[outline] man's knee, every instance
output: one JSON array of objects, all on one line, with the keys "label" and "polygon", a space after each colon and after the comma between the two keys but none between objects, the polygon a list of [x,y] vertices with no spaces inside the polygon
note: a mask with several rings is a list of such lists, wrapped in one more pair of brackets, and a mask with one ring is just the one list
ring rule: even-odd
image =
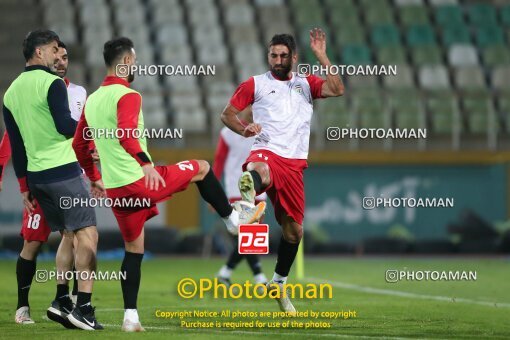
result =
[{"label": "man's knee", "polygon": [[199,164],[199,169],[197,175],[194,176],[193,181],[200,181],[204,179],[207,174],[210,170],[210,165],[207,161],[203,160],[197,160],[198,166]]},{"label": "man's knee", "polygon": [[260,175],[262,182],[263,185],[266,186],[270,184],[270,171],[269,167],[267,163],[259,162],[250,162],[247,166],[247,170],[250,171],[255,171]]},{"label": "man's knee", "polygon": [[78,247],[87,246],[91,246],[95,248],[97,245],[98,241],[98,237],[97,228],[94,226],[89,226],[91,227],[87,227],[77,230],[79,231],[74,232],[75,235],[78,240]]},{"label": "man's knee", "polygon": [[125,249],[127,252],[134,253],[143,254],[144,252],[144,232],[142,229],[142,232],[135,240],[131,241],[125,241]]}]

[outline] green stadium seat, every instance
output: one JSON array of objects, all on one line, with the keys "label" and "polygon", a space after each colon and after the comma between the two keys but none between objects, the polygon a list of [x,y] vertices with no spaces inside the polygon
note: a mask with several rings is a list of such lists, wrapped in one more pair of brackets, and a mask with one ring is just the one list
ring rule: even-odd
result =
[{"label": "green stadium seat", "polygon": [[[391,8],[391,5],[389,0],[363,0],[359,1],[364,9],[366,10],[370,8],[374,8],[378,10],[382,10],[384,8]],[[336,0],[338,1],[340,0]]]},{"label": "green stadium seat", "polygon": [[356,9],[355,5],[354,0],[344,0],[340,1],[336,0],[324,0],[324,2],[328,8],[328,10],[343,10],[343,11],[347,10]]},{"label": "green stadium seat", "polygon": [[462,100],[463,110],[467,119],[469,131],[475,134],[487,134],[489,127],[489,120],[491,115],[494,115],[495,112],[490,94],[481,92],[471,95],[463,95]]},{"label": "green stadium seat", "polygon": [[485,77],[481,68],[477,66],[467,66],[465,67],[459,67],[454,69],[454,82],[457,88],[461,90],[468,91],[486,91]]},{"label": "green stadium seat", "polygon": [[400,44],[400,40],[399,31],[397,27],[393,25],[389,24],[383,25],[376,25],[372,27],[371,38],[373,44],[378,47],[389,45],[396,45]]},{"label": "green stadium seat", "polygon": [[510,133],[510,97],[507,95],[500,95],[497,100],[500,114],[500,117],[502,117],[505,123],[506,130],[505,130],[509,135]]},{"label": "green stadium seat", "polygon": [[403,6],[399,8],[400,21],[404,26],[419,25],[429,25],[429,19],[427,9],[427,7],[423,6],[417,6],[411,5],[409,6]]},{"label": "green stadium seat", "polygon": [[413,72],[409,66],[405,64],[400,64],[402,65],[397,65],[397,74],[394,76],[384,76],[382,77],[385,88],[396,89],[406,89],[414,87]]},{"label": "green stadium seat", "polygon": [[495,45],[493,46],[489,46],[483,50],[482,54],[484,63],[486,66],[493,67],[501,65],[510,65],[510,50],[507,46],[501,45]]},{"label": "green stadium seat", "polygon": [[321,126],[326,127],[332,126],[341,127],[352,127],[354,123],[352,111],[348,105],[348,101],[344,98],[332,98],[329,100],[319,101],[318,106],[319,119]]},{"label": "green stadium seat", "polygon": [[439,134],[451,134],[453,130],[454,125],[460,126],[460,117],[456,98],[454,94],[447,92],[443,92],[439,93],[435,93],[429,94],[426,101],[428,110],[430,115],[433,132]]},{"label": "green stadium seat", "polygon": [[391,106],[393,111],[396,127],[398,128],[417,129],[426,127],[425,113],[421,98],[418,92],[412,89],[397,92],[391,94]]},{"label": "green stadium seat", "polygon": [[506,6],[502,6],[499,11],[500,15],[501,23],[508,28],[509,26],[510,28],[510,5],[504,5]]},{"label": "green stadium seat", "polygon": [[325,28],[325,19],[322,12],[322,8],[311,7],[313,8],[305,9],[301,8],[295,9],[295,17],[298,28],[307,28],[320,27]]},{"label": "green stadium seat", "polygon": [[363,90],[374,91],[378,89],[379,87],[378,81],[378,77],[373,75],[359,76],[353,76],[355,75],[351,76],[344,77],[346,80],[350,89],[357,90]]},{"label": "green stadium seat", "polygon": [[295,10],[297,10],[304,9],[302,10],[308,11],[316,9],[321,9],[321,5],[319,0],[290,0],[289,2],[291,7]]},{"label": "green stadium seat", "polygon": [[329,17],[330,22],[332,27],[338,28],[340,29],[345,28],[349,29],[353,26],[358,26],[358,27],[362,25],[356,7],[351,8],[346,10],[342,9],[334,8],[328,11]]},{"label": "green stadium seat", "polygon": [[433,28],[428,25],[414,25],[409,27],[406,35],[407,39],[408,46],[413,46],[430,45],[435,44],[436,41]]},{"label": "green stadium seat", "polygon": [[329,18],[329,20],[333,27],[348,27],[352,24],[360,25],[360,19],[358,13],[358,9],[355,5],[352,0],[339,1],[335,0],[326,0],[325,12]]},{"label": "green stadium seat", "polygon": [[448,47],[455,44],[467,44],[471,43],[471,39],[468,27],[464,25],[453,25],[442,28],[442,37],[442,44]]},{"label": "green stadium seat", "polygon": [[354,44],[365,44],[365,32],[363,26],[351,26],[347,28],[341,28],[336,31],[336,45],[339,49],[345,45]]},{"label": "green stadium seat", "polygon": [[499,26],[481,26],[476,28],[476,41],[479,47],[484,48],[491,45],[499,45],[504,44],[504,34],[502,30]]},{"label": "green stadium seat", "polygon": [[[364,9],[366,21],[369,25],[393,24],[395,22],[393,12],[390,6],[372,6]],[[373,0],[374,4],[377,3],[377,0]]]},{"label": "green stadium seat", "polygon": [[389,121],[387,113],[384,109],[386,106],[382,96],[376,91],[362,91],[354,96],[354,107],[359,118],[361,128],[389,128]]},{"label": "green stadium seat", "polygon": [[460,7],[456,5],[444,5],[442,6],[437,6],[435,9],[435,15],[434,13],[435,20],[438,24],[444,27],[464,25],[464,21],[462,11]]},{"label": "green stadium seat", "polygon": [[372,60],[370,50],[367,45],[361,44],[352,44],[346,45],[342,48],[342,64],[349,65],[371,64]]},{"label": "green stadium seat", "polygon": [[501,93],[506,93],[507,96],[510,96],[510,65],[503,65],[495,67],[491,70],[491,85],[493,88]]},{"label": "green stadium seat", "polygon": [[489,4],[478,3],[476,4],[472,4],[468,9],[468,15],[470,23],[475,26],[485,26],[489,25],[492,26],[497,25],[496,11],[494,7]]},{"label": "green stadium seat", "polygon": [[407,63],[406,52],[404,48],[400,45],[396,45],[392,46],[384,46],[380,47],[377,51],[377,62],[384,65],[397,64],[403,64]]},{"label": "green stadium seat", "polygon": [[432,45],[427,46],[419,46],[412,49],[411,52],[412,60],[414,65],[418,66],[436,64],[441,64],[443,63],[441,51],[439,47]]}]

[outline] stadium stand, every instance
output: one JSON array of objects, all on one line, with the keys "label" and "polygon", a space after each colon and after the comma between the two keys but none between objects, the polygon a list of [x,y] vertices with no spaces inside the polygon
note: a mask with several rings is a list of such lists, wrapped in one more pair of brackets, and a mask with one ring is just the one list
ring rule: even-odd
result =
[{"label": "stadium stand", "polygon": [[[266,43],[274,33],[289,32],[297,36],[302,62],[316,63],[308,47],[308,30],[315,26],[322,26],[329,35],[329,54],[336,64],[371,65],[377,64],[398,65],[398,75],[394,77],[345,77],[347,88],[346,97],[325,104],[319,103],[315,131],[321,131],[332,125],[358,124],[362,127],[380,126],[393,127],[425,127],[432,133],[431,139],[448,137],[451,142],[440,144],[440,148],[469,148],[469,139],[483,137],[485,147],[493,149],[510,146],[510,107],[508,96],[510,89],[510,3],[506,1],[408,0],[72,0],[5,0],[0,3],[1,22],[0,89],[1,94],[23,66],[18,46],[29,28],[44,26],[55,30],[69,46],[72,63],[69,76],[77,83],[85,84],[89,92],[98,86],[103,76],[102,43],[113,36],[126,35],[134,40],[140,64],[216,65],[216,76],[174,76],[138,77],[134,87],[144,92],[144,109],[147,127],[166,125],[178,127],[188,132],[190,144],[195,137],[203,147],[215,139],[222,124],[219,115],[238,83],[266,70]],[[312,139],[312,147],[336,147],[325,143],[315,144],[316,139]],[[417,146],[431,149],[435,143]],[[29,6],[41,9],[28,11]]]}]

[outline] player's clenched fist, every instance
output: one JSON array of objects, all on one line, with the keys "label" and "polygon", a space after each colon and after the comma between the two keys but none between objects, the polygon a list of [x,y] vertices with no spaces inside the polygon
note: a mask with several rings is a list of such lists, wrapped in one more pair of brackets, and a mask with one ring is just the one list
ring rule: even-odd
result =
[{"label": "player's clenched fist", "polygon": [[246,126],[243,132],[243,136],[246,137],[251,137],[256,135],[260,133],[262,129],[261,125],[256,123],[250,123],[250,124]]},{"label": "player's clenched fist", "polygon": [[159,188],[159,183],[161,183],[163,187],[167,187],[164,180],[159,173],[155,169],[152,164],[147,164],[142,167],[145,177],[145,184],[146,188],[149,188],[149,190],[156,190],[156,192]]}]

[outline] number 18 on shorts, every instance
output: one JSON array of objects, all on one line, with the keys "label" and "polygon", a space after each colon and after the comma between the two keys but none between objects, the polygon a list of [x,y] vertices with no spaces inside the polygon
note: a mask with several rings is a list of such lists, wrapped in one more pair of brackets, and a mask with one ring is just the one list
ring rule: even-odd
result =
[{"label": "number 18 on shorts", "polygon": [[239,226],[238,246],[238,250],[239,254],[269,254],[269,225],[265,224],[245,224]]}]

